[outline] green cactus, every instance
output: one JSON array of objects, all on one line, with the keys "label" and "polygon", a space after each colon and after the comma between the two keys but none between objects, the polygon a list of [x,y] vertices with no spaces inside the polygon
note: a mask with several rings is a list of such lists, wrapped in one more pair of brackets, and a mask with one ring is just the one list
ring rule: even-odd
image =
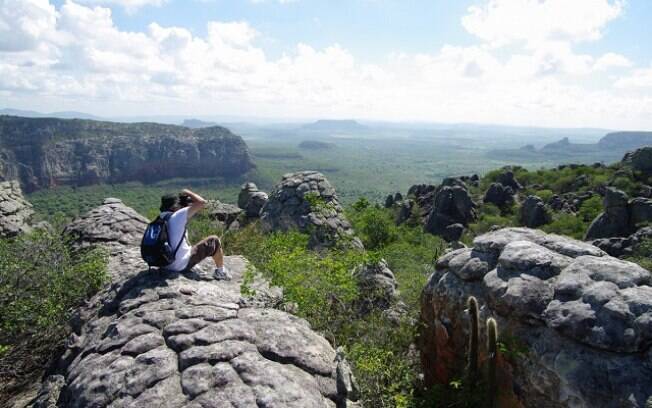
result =
[{"label": "green cactus", "polygon": [[497,392],[496,376],[497,354],[498,351],[497,346],[498,337],[497,324],[493,318],[489,318],[486,323],[487,327],[487,344],[488,358],[487,389],[488,393],[487,398],[488,408],[494,408]]},{"label": "green cactus", "polygon": [[467,305],[469,316],[469,325],[470,323],[469,332],[469,344],[467,360],[467,375],[469,384],[472,388],[477,380],[478,364],[479,332],[479,311],[477,299],[472,296],[468,298]]}]

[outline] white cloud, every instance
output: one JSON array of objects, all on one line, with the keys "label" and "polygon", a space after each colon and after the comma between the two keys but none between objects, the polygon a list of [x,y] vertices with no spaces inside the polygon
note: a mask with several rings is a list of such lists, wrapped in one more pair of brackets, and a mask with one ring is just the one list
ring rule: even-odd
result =
[{"label": "white cloud", "polygon": [[623,1],[595,0],[490,0],[483,6],[473,6],[468,9],[468,14],[462,18],[462,23],[467,31],[493,46],[501,46],[521,42],[525,43],[530,47],[535,47],[541,43],[551,41],[566,41],[575,42],[599,39],[606,24],[620,15],[623,9]]},{"label": "white cloud", "polygon": [[75,0],[80,3],[92,5],[102,5],[119,6],[125,9],[129,13],[135,13],[139,9],[145,6],[161,6],[169,0]]},{"label": "white cloud", "polygon": [[[464,47],[448,45],[430,54],[393,54],[377,64],[364,64],[344,47],[336,44],[320,49],[301,43],[280,58],[270,58],[258,44],[263,35],[246,22],[209,22],[205,35],[199,36],[184,27],[168,27],[152,22],[145,31],[131,32],[122,30],[114,24],[110,9],[99,6],[90,7],[70,1],[56,9],[46,1],[0,0],[0,94],[8,104],[18,101],[64,101],[72,108],[108,115],[159,113],[196,114],[233,114],[251,116],[303,117],[357,117],[377,119],[522,123],[557,126],[652,127],[652,98],[640,90],[652,86],[652,69],[635,70],[618,81],[615,88],[609,88],[611,72],[628,73],[631,63],[622,55],[607,53],[598,57],[573,52],[572,41],[555,40],[555,35],[536,36],[545,39],[497,50],[486,42]],[[581,37],[588,38],[591,29],[585,28]],[[8,5],[21,6],[18,15]]]},{"label": "white cloud", "polygon": [[595,63],[593,69],[597,71],[603,71],[614,68],[627,68],[633,66],[632,62],[623,55],[609,52],[601,56]]}]

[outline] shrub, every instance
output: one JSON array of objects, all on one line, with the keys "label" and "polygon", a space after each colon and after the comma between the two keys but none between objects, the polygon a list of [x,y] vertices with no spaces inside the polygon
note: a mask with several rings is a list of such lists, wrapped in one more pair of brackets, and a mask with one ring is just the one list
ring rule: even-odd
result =
[{"label": "shrub", "polygon": [[94,249],[72,252],[59,234],[39,230],[12,240],[0,240],[0,344],[5,351],[0,358],[0,377],[7,386],[18,386],[31,380],[46,364],[68,334],[67,322],[73,310],[100,288],[107,278],[106,268],[107,256],[104,251]]},{"label": "shrub", "polygon": [[540,197],[547,204],[554,194],[553,190],[545,189],[543,190],[539,190],[533,193],[537,196]]},{"label": "shrub", "polygon": [[389,244],[397,239],[397,228],[394,223],[391,211],[385,209],[374,207],[369,207],[361,211],[349,214],[356,230],[359,234],[366,248],[372,250],[379,249]]},{"label": "shrub", "polygon": [[587,224],[579,217],[571,214],[563,213],[558,213],[553,217],[553,221],[549,224],[542,227],[545,232],[569,236],[576,239],[583,239],[583,237],[587,228]]},{"label": "shrub", "polygon": [[589,199],[584,201],[580,207],[578,215],[583,221],[589,223],[593,221],[603,210],[602,205],[602,200],[600,196],[594,196]]}]

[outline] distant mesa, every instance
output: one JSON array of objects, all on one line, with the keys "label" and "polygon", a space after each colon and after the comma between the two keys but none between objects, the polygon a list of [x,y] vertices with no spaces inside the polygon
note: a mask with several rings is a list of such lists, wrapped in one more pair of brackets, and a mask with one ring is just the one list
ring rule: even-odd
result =
[{"label": "distant mesa", "polygon": [[300,143],[298,147],[302,149],[313,150],[317,150],[330,149],[335,147],[335,145],[336,144],[327,142],[312,140],[305,140]]},{"label": "distant mesa", "polygon": [[210,122],[204,121],[197,119],[187,119],[183,121],[182,126],[193,129],[203,128],[217,126],[218,124],[214,122]]},{"label": "distant mesa", "polygon": [[363,125],[354,120],[319,120],[313,123],[304,125],[301,129],[305,130],[313,131],[336,132],[366,131],[369,128]]},{"label": "distant mesa", "polygon": [[612,132],[606,135],[596,143],[572,143],[569,138],[565,137],[555,142],[547,144],[538,149],[532,144],[525,145],[518,149],[503,149],[493,150],[487,153],[491,157],[508,157],[512,159],[519,157],[536,157],[545,158],[553,156],[558,157],[566,157],[584,155],[587,157],[594,156],[598,156],[604,159],[611,157],[616,160],[628,151],[647,146],[652,146],[652,132],[634,131]]},{"label": "distant mesa", "polygon": [[70,120],[51,118],[29,118],[9,116],[0,116],[0,180],[18,180],[26,192],[63,185],[81,186],[103,183],[119,183],[132,181],[153,182],[174,178],[207,177],[236,178],[246,173],[254,167],[248,148],[242,138],[221,127],[191,129],[179,126],[150,123],[137,123],[131,124],[82,120]]}]

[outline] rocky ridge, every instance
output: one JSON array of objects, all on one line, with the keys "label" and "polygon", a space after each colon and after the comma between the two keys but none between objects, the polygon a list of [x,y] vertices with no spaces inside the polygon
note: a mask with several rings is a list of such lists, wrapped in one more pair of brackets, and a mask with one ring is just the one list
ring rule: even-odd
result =
[{"label": "rocky ridge", "polygon": [[499,367],[501,390],[500,401],[507,406],[564,407],[643,407],[652,390],[652,366],[648,363],[652,357],[652,277],[648,271],[633,263],[610,257],[598,248],[587,243],[526,228],[507,228],[476,237],[472,247],[449,252],[437,261],[437,270],[430,278],[422,296],[422,321],[425,326],[420,338],[423,365],[427,383],[446,383],[460,375],[464,366],[468,325],[465,309],[468,296],[475,295],[481,306],[482,321],[491,316],[498,320],[502,341],[514,348],[525,350],[510,357],[502,356]]},{"label": "rocky ridge", "polygon": [[[46,381],[33,406],[47,406],[54,400],[59,407],[113,406],[210,407],[349,407],[356,394],[353,378],[346,362],[323,337],[312,331],[306,321],[242,296],[240,288],[249,265],[243,257],[226,257],[225,263],[233,275],[232,281],[215,281],[212,277],[212,264],[207,260],[188,273],[172,273],[148,269],[140,258],[139,248],[133,244],[143,227],[143,218],[116,199],[108,199],[100,206],[74,222],[68,229],[82,246],[93,243],[108,247],[112,253],[109,266],[111,283],[78,312],[72,323],[74,333],[68,341],[65,353],[52,369],[55,374]],[[272,292],[268,286],[258,283],[256,292]]]},{"label": "rocky ridge", "polygon": [[24,198],[19,183],[15,181],[9,181],[5,182],[0,182],[0,237],[4,238],[9,237],[13,237],[23,232],[27,232],[31,229],[30,225],[30,220],[33,215],[32,205]]},{"label": "rocky ridge", "polygon": [[225,128],[215,126],[201,129],[191,129],[178,126],[149,123],[126,124],[85,120],[69,120],[49,118],[27,118],[7,116],[0,116],[0,180],[19,180],[26,192],[62,185],[76,186],[103,183],[118,183],[130,181],[152,182],[170,178],[199,177],[220,177],[231,178],[240,176],[254,167],[246,145],[242,139]]}]

